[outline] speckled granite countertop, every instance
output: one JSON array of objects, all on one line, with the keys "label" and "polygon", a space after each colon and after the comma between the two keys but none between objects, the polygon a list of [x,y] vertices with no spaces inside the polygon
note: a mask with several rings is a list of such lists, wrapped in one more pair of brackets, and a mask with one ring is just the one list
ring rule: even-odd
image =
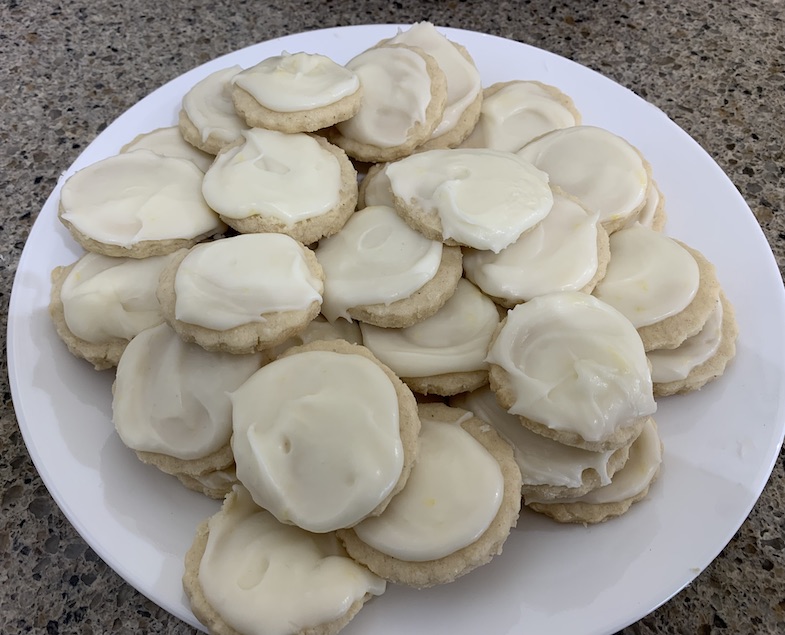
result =
[{"label": "speckled granite countertop", "polygon": [[[770,242],[781,269],[785,266],[785,61],[785,4],[780,0],[744,2],[699,0],[616,2],[409,2],[304,1],[299,3],[209,2],[21,2],[10,0],[0,7],[1,177],[4,204],[0,213],[0,288],[3,347],[12,279],[26,238],[37,213],[62,172],[108,123],[159,85],[206,60],[255,42],[304,30],[339,25],[430,20],[437,24],[471,29],[516,39],[565,56],[607,75],[657,105],[707,149],[744,195]],[[15,420],[4,357],[0,424],[0,633],[189,633],[193,631],[129,587],[85,545],[51,499],[30,461]],[[785,633],[785,480],[782,460],[778,461],[770,482],[745,524],[719,557],[688,588],[623,633]]]}]

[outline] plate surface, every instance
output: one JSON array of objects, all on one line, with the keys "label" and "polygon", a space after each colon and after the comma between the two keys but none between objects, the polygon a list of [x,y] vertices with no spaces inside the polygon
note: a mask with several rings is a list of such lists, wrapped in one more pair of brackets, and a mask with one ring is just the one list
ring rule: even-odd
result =
[{"label": "plate surface", "polygon": [[[656,417],[666,451],[661,476],[646,499],[621,518],[597,527],[561,526],[525,511],[499,558],[452,584],[421,592],[395,587],[365,607],[343,632],[384,634],[443,632],[473,634],[610,633],[632,623],[669,599],[711,562],[741,525],[765,485],[781,446],[785,424],[785,332],[785,294],[770,248],[745,202],[715,162],[661,111],[607,78],[570,61],[523,44],[473,32],[443,28],[444,34],[467,47],[480,69],[484,85],[514,79],[536,79],[559,87],[573,98],[586,123],[607,128],[635,144],[651,164],[654,177],[666,197],[667,233],[702,251],[716,266],[721,284],[736,307],[740,331],[737,355],[723,378],[693,395],[661,399]],[[50,324],[47,311],[51,268],[75,261],[82,252],[55,217],[62,178],[117,151],[139,133],[175,123],[182,95],[206,74],[235,63],[246,67],[283,50],[319,52],[343,63],[380,39],[395,34],[394,25],[337,28],[294,35],[252,46],[205,64],[163,86],[122,115],[91,144],[61,178],[32,229],[17,270],[9,313],[8,354],[11,386],[19,424],[33,460],[52,496],[84,539],[122,577],[169,612],[198,627],[181,589],[182,560],[198,523],[217,509],[219,504],[183,488],[176,480],[140,463],[121,443],[111,424],[111,372],[98,372],[70,355]]]}]

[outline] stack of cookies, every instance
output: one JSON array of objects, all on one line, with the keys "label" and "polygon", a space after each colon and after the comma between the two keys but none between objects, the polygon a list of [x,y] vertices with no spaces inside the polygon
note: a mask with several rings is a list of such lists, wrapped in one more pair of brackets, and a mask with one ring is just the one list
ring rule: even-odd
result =
[{"label": "stack of cookies", "polygon": [[335,633],[390,582],[421,588],[453,581],[500,554],[523,505],[561,522],[597,523],[622,514],[648,493],[663,461],[653,397],[694,390],[721,374],[735,352],[736,324],[713,268],[699,252],[662,234],[666,206],[646,160],[629,142],[606,130],[584,124],[571,98],[556,87],[522,79],[485,87],[468,51],[423,22],[376,44],[343,65],[317,53],[282,53],[244,69],[232,66],[209,75],[183,96],[178,125],[137,136],[122,151],[71,176],[62,187],[59,218],[88,253],[75,264],[54,270],[50,315],[70,351],[101,369],[117,367],[112,415],[119,437],[141,460],[175,477],[188,488],[225,501],[220,511],[200,525],[186,558],[183,584],[196,616],[215,633]]}]

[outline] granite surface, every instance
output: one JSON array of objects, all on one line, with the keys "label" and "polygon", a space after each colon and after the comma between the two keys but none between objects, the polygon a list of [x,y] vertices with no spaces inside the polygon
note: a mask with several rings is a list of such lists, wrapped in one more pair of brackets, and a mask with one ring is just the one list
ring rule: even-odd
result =
[{"label": "granite surface", "polygon": [[[737,2],[713,0],[522,2],[368,2],[329,0],[268,3],[218,0],[113,2],[108,0],[62,2],[6,0],[0,7],[0,144],[0,182],[4,203],[0,210],[0,296],[3,349],[12,280],[27,234],[58,176],[113,119],[158,86],[201,63],[238,48],[289,33],[337,25],[428,20],[438,24],[482,31],[522,41],[567,57],[607,75],[660,107],[710,153],[744,196],[768,238],[782,271],[785,259],[785,4],[780,0]],[[17,427],[3,355],[0,428],[0,633],[192,633],[190,629],[124,583],[79,537],[52,500],[32,464]],[[627,635],[678,633],[785,633],[785,464],[780,456],[768,485],[746,522],[718,558],[685,589],[658,610],[623,631]]]}]

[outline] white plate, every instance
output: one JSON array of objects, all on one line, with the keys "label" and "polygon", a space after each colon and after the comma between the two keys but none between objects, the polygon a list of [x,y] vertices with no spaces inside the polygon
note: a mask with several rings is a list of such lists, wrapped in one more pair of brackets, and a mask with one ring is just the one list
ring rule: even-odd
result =
[{"label": "white plate", "polygon": [[[562,526],[525,512],[499,558],[455,583],[421,592],[395,587],[368,605],[346,629],[345,634],[449,633],[484,634],[610,633],[637,620],[677,593],[715,557],[738,529],[762,490],[781,446],[784,426],[785,295],[772,253],[750,210],[732,184],[710,157],[662,112],[615,83],[568,60],[516,42],[467,31],[443,29],[450,38],[465,45],[476,61],[485,84],[512,79],[536,79],[558,86],[573,97],[586,123],[602,126],[632,141],[650,162],[667,202],[668,232],[700,250],[717,266],[719,279],[736,308],[741,332],[736,359],[723,377],[696,394],[661,400],[657,420],[666,451],[663,471],[648,498],[619,519],[597,527]],[[178,617],[197,626],[181,589],[182,560],[197,524],[219,505],[183,488],[179,482],[138,461],[113,432],[110,404],[111,372],[99,373],[70,355],[55,334],[47,314],[50,269],[74,261],[81,252],[56,218],[59,183],[32,229],[18,267],[9,312],[8,355],[12,391],[20,427],[38,471],[61,509],[92,548],[134,587]],[[205,74],[232,64],[247,66],[283,50],[325,53],[341,63],[396,30],[391,25],[337,28],[289,36],[244,49],[194,69],[151,94],[116,120],[84,152],[63,176],[114,153],[138,133],[175,122],[182,95]]]}]

